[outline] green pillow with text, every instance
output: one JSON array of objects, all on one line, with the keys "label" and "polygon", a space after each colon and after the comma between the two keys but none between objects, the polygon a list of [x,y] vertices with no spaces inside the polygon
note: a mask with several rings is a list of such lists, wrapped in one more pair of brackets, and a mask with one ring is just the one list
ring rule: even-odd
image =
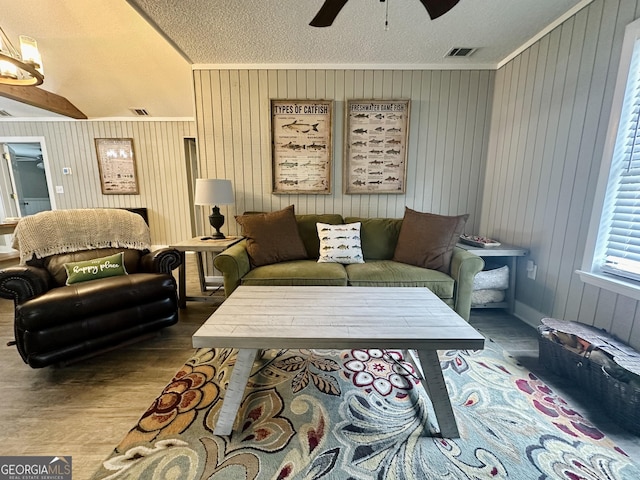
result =
[{"label": "green pillow with text", "polygon": [[127,274],[124,264],[124,251],[110,256],[85,261],[73,262],[63,264],[67,273],[67,278],[66,285],[114,276],[125,275]]}]

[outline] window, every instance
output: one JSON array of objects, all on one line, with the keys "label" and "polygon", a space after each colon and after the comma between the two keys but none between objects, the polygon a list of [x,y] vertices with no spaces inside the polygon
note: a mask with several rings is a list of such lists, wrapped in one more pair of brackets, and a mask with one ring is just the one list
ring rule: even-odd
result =
[{"label": "window", "polygon": [[584,281],[640,300],[640,19],[628,25],[626,29],[608,132],[585,253],[582,270],[578,272]]},{"label": "window", "polygon": [[615,146],[612,158],[609,178],[601,222],[603,230],[601,245],[597,256],[604,272],[640,281],[640,130],[640,40],[635,40]]}]

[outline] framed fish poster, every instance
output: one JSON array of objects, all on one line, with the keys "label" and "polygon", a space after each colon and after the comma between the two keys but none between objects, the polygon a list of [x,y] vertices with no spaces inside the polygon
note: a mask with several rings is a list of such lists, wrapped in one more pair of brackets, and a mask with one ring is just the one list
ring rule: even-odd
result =
[{"label": "framed fish poster", "polygon": [[400,194],[405,193],[410,100],[347,100],[345,125],[346,130],[345,135],[344,189],[346,194]]},{"label": "framed fish poster", "polygon": [[102,194],[127,194],[136,195],[139,193],[136,169],[136,164],[132,138],[96,138],[95,141]]},{"label": "framed fish poster", "polygon": [[271,99],[272,166],[272,193],[277,194],[331,194],[332,147],[332,128],[333,100],[279,100]]}]

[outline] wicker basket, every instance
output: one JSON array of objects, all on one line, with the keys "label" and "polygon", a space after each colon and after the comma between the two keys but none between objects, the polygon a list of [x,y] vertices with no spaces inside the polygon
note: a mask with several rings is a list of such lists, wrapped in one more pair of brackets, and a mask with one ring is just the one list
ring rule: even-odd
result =
[{"label": "wicker basket", "polygon": [[636,435],[640,435],[640,388],[618,380],[607,373],[605,369],[602,369],[602,377],[606,383],[606,389],[604,392],[603,398],[605,409],[608,414],[615,422]]},{"label": "wicker basket", "polygon": [[540,335],[539,338],[539,361],[548,370],[573,381],[578,385],[583,385],[598,398],[602,398],[607,387],[607,381],[602,374],[602,369],[601,365],[592,361],[587,357],[576,353],[563,347],[562,345]]},{"label": "wicker basket", "polygon": [[637,374],[640,355],[628,346],[604,332],[584,325],[548,318],[544,318],[539,329],[539,361],[547,369],[559,375],[572,380],[586,389],[597,399],[603,402],[605,411],[616,423],[633,433],[640,434],[640,387],[624,382],[609,374],[603,365],[589,358],[589,352],[581,355],[546,337],[543,333],[549,328],[578,336],[590,342],[592,346],[612,356],[617,369],[623,368],[628,372]]}]

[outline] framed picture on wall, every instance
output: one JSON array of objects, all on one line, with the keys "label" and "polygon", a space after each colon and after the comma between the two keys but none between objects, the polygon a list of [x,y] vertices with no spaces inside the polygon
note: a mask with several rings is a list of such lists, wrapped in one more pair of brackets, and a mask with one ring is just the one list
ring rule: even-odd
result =
[{"label": "framed picture on wall", "polygon": [[348,100],[346,108],[345,135],[344,188],[346,194],[374,194],[405,193],[406,182],[407,144],[408,135],[410,100]]},{"label": "framed picture on wall", "polygon": [[275,100],[271,101],[272,178],[272,193],[277,194],[331,194],[332,144],[332,122],[333,100]]},{"label": "framed picture on wall", "polygon": [[136,167],[136,162],[132,138],[119,138],[115,139],[105,138],[96,138],[95,140],[102,194],[139,194]]}]

